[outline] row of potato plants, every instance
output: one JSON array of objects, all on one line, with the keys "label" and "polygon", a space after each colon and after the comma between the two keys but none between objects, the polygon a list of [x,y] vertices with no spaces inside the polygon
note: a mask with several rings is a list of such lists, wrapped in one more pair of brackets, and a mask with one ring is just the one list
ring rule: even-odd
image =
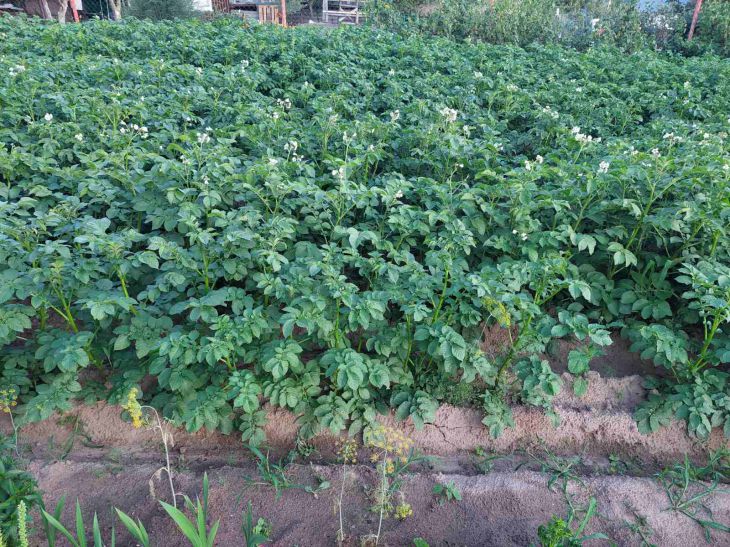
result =
[{"label": "row of potato plants", "polygon": [[[677,415],[700,437],[720,425],[730,434],[730,400],[726,364],[730,362],[729,153],[730,62],[716,57],[677,58],[646,51],[628,55],[606,47],[580,52],[554,47],[515,47],[472,44],[366,28],[337,29],[249,27],[235,20],[158,23],[93,21],[79,27],[3,17],[0,24],[0,349],[2,384],[16,390],[18,423],[46,418],[77,400],[122,402],[133,387],[143,389],[145,401],[188,429],[239,430],[247,442],[263,441],[264,402],[299,413],[304,435],[322,430],[358,432],[388,408],[420,425],[431,421],[449,386],[472,384],[494,436],[512,424],[509,402],[541,406],[556,419],[551,403],[563,383],[543,355],[560,339],[578,343],[567,359],[576,394],[585,394],[591,360],[619,335],[631,340],[633,350],[657,366],[650,399],[636,414],[641,430],[652,431]],[[510,346],[496,355],[479,347],[485,328],[505,330]]]}]

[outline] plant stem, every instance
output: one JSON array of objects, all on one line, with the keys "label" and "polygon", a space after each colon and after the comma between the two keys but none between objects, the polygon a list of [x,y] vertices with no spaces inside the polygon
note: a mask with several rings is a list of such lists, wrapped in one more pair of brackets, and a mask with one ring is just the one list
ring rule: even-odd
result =
[{"label": "plant stem", "polygon": [[515,338],[511,346],[508,354],[498,370],[497,375],[497,380],[496,382],[498,385],[504,372],[513,359],[515,352],[515,348],[521,337],[527,331],[531,324],[533,318],[531,315],[526,322],[525,322]]},{"label": "plant stem", "polygon": [[435,310],[434,315],[431,322],[432,326],[436,322],[438,318],[445,299],[445,295],[448,287],[449,278],[450,274],[450,270],[447,266],[444,276],[444,280],[440,297],[438,304]]},{"label": "plant stem", "polygon": [[408,346],[406,356],[404,363],[405,367],[408,368],[408,362],[409,362],[413,346],[413,335],[411,329],[411,320],[410,315],[406,315],[406,324],[408,339]]},{"label": "plant stem", "polygon": [[694,375],[704,367],[706,363],[706,354],[713,339],[719,327],[723,317],[723,313],[718,313],[714,319],[712,325],[708,334],[706,334],[704,343],[700,351],[697,359],[691,368],[692,375]]},{"label": "plant stem", "polygon": [[[120,280],[123,293],[126,298],[130,298],[126,282],[126,277],[122,274],[120,270],[118,270],[118,276]],[[136,316],[137,312],[134,306],[130,304],[130,312]]]},{"label": "plant stem", "polygon": [[160,431],[164,449],[166,464],[164,468],[163,468],[166,472],[172,496],[173,506],[177,507],[176,501],[177,495],[174,486],[168,446],[168,435],[164,428],[157,410],[153,407],[146,405],[140,407],[150,409],[154,413],[157,425],[154,427]]},{"label": "plant stem", "polygon": [[339,497],[338,509],[339,515],[339,519],[340,527],[338,533],[338,541],[341,545],[344,541],[344,530],[342,508],[342,503],[343,499],[346,476],[346,471],[347,467],[346,464],[343,464],[343,468],[341,489]]},{"label": "plant stem", "polygon": [[16,425],[13,418],[12,411],[8,412],[10,419],[11,425],[13,429],[14,433],[14,448],[16,456],[20,457],[18,445],[19,439],[19,429]]},{"label": "plant stem", "polygon": [[375,545],[377,547],[380,537],[384,513],[385,504],[386,500],[386,467],[385,456],[381,464],[383,472],[382,475],[380,507],[380,511],[378,529],[375,540]]}]

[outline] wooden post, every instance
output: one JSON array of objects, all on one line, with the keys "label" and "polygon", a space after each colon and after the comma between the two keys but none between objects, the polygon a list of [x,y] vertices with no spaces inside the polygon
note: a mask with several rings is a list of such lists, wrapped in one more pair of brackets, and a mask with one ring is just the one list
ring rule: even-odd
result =
[{"label": "wooden post", "polygon": [[286,4],[286,0],[280,0],[281,2],[281,23],[283,27],[287,27],[287,17]]},{"label": "wooden post", "polygon": [[73,17],[75,22],[79,24],[80,21],[78,13],[76,6],[76,0],[69,0],[70,5],[72,12]]},{"label": "wooden post", "polygon": [[696,0],[696,2],[689,31],[687,39],[692,40],[695,31],[696,25],[701,8],[703,0]]},{"label": "wooden post", "polygon": [[40,0],[39,4],[40,4],[41,17],[44,19],[49,19],[49,21],[52,17],[50,9],[48,4],[48,0]]}]

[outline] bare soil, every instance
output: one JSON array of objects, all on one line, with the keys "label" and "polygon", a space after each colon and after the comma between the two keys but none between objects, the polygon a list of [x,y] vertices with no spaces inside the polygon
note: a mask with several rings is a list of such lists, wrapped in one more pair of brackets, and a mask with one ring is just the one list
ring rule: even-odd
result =
[{"label": "bare soil", "polygon": [[[381,545],[412,545],[413,538],[422,537],[432,545],[467,545],[524,546],[536,541],[536,529],[555,515],[565,516],[566,508],[562,493],[548,489],[549,476],[534,471],[521,470],[477,475],[418,473],[408,476],[402,488],[404,499],[413,505],[414,515],[402,522],[392,519],[385,520]],[[225,546],[241,545],[241,508],[250,500],[255,515],[264,517],[273,524],[272,545],[335,545],[339,523],[336,509],[342,470],[335,466],[290,465],[289,474],[294,481],[315,486],[320,478],[330,481],[333,487],[315,496],[297,488],[285,490],[279,499],[269,486],[247,486],[246,476],[256,475],[253,467],[208,467],[211,489],[210,513],[222,521],[217,544]],[[146,523],[154,545],[174,547],[183,543],[179,534],[151,496],[147,480],[156,470],[152,464],[126,465],[122,471],[114,472],[103,463],[66,461],[49,464],[32,463],[31,468],[47,493],[46,502],[53,504],[62,492],[78,497],[88,516],[97,510],[106,538],[110,536],[110,506],[119,507]],[[651,539],[656,545],[684,547],[704,544],[701,528],[686,517],[667,510],[667,495],[655,481],[646,478],[597,476],[583,478],[584,488],[571,487],[571,492],[585,496],[588,491],[597,498],[601,516],[595,519],[590,531],[602,531],[620,545],[639,545],[639,538],[626,527],[637,519],[632,510],[647,518],[654,532]],[[361,465],[347,468],[343,515],[348,543],[354,545],[377,530],[378,515],[369,509],[372,502],[368,495],[379,478],[371,467]],[[463,498],[461,502],[438,504],[432,493],[433,484],[452,482],[460,489]],[[200,493],[201,470],[185,470],[176,475],[177,487],[191,496]],[[718,496],[708,502],[719,522],[730,522],[730,504]],[[118,545],[133,545],[124,533],[119,533]],[[162,485],[156,485],[156,495],[169,499]],[[726,538],[715,533],[716,545],[727,545]],[[606,541],[595,541],[588,545],[608,545]]]},{"label": "bare soil", "polygon": [[[669,510],[667,494],[653,476],[661,467],[681,460],[686,455],[701,462],[709,450],[728,444],[719,431],[703,444],[687,436],[685,426],[678,422],[652,435],[641,435],[630,415],[645,396],[640,376],[605,378],[591,371],[589,392],[581,399],[571,394],[569,375],[564,375],[565,388],[555,404],[562,423],[556,428],[538,409],[514,407],[516,427],[495,440],[489,437],[478,410],[444,406],[438,412],[436,422],[418,431],[409,422],[398,423],[387,417],[382,420],[403,430],[413,439],[418,452],[439,457],[412,469],[401,488],[403,499],[413,506],[414,515],[402,522],[387,518],[379,545],[411,545],[414,537],[422,537],[432,545],[529,545],[537,540],[536,529],[554,515],[565,517],[568,508],[558,481],[547,487],[553,475],[540,464],[557,454],[578,463],[570,471],[578,475],[567,490],[579,500],[597,499],[599,516],[593,520],[589,532],[603,532],[620,545],[641,545],[641,538],[628,527],[640,517],[646,518],[653,533],[651,540],[655,545],[684,547],[705,544],[702,528],[685,515]],[[69,414],[25,427],[19,439],[30,468],[45,493],[46,504],[52,506],[63,493],[70,501],[78,497],[89,519],[96,511],[108,538],[113,520],[110,507],[115,506],[144,521],[155,545],[168,546],[184,544],[153,496],[170,501],[166,482],[152,478],[164,461],[159,440],[153,431],[136,430],[120,418],[120,408],[99,404],[77,407]],[[193,497],[200,492],[203,473],[209,473],[211,488],[211,515],[221,519],[218,546],[241,545],[241,509],[250,499],[256,517],[264,517],[273,524],[272,545],[335,545],[339,521],[336,509],[344,469],[335,460],[335,438],[324,434],[311,442],[309,455],[288,466],[286,473],[293,485],[278,496],[271,486],[260,482],[253,457],[237,437],[205,432],[190,434],[176,430],[173,457],[177,489]],[[373,490],[378,478],[363,449],[357,465],[347,466],[343,512],[347,544],[355,545],[378,528],[378,515],[371,511]],[[272,461],[285,455],[296,446],[297,425],[294,415],[271,408],[266,433]],[[717,494],[705,501],[718,522],[730,524],[730,496]],[[453,481],[462,493],[463,501],[440,504],[432,493],[433,485]],[[479,447],[496,458],[489,467],[473,452]],[[730,545],[730,533],[712,532],[716,545]],[[313,495],[304,489],[314,489],[325,480],[331,487]],[[133,545],[129,538],[118,530],[118,545]],[[70,524],[71,510],[67,509],[64,520]],[[609,545],[596,539],[587,545]],[[10,427],[6,421],[0,423],[6,432]]]}]

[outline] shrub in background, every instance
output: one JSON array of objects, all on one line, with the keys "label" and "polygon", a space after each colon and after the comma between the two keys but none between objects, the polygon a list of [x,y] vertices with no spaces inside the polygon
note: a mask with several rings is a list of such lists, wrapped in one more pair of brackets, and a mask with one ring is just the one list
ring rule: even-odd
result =
[{"label": "shrub in background", "polygon": [[193,17],[197,13],[193,5],[192,0],[132,0],[124,16],[131,16],[141,19],[162,20],[181,19]]},{"label": "shrub in background", "polygon": [[483,0],[440,0],[419,3],[411,0],[395,4],[375,3],[370,7],[374,21],[390,28],[413,29],[457,39],[474,39],[497,44],[512,44],[524,46],[531,43],[558,43],[580,49],[607,42],[627,51],[635,51],[643,47],[676,50],[688,55],[710,50],[725,56],[730,50],[730,2],[726,0],[707,0],[704,4],[698,24],[695,40],[688,42],[686,38],[694,4],[675,0],[639,9],[636,0]]},{"label": "shrub in background", "polygon": [[501,44],[512,43],[523,45],[533,42],[549,42],[558,38],[559,28],[555,17],[556,9],[554,0],[495,0],[491,7],[488,2],[479,4],[483,14],[487,15],[484,35],[488,41]]},{"label": "shrub in background", "polygon": [[577,47],[586,47],[599,40],[630,44],[633,48],[642,43],[639,12],[633,2],[624,0],[609,3],[599,0],[482,0],[474,2],[466,0],[439,0],[413,9],[411,3],[394,5],[384,4],[379,6],[374,18],[390,26],[415,26],[421,30],[456,38],[473,38],[492,43],[526,45],[530,43],[563,43]]},{"label": "shrub in background", "polygon": [[719,53],[723,55],[730,55],[730,1],[726,0],[705,0],[698,22],[697,35],[699,40],[709,45]]},{"label": "shrub in background", "polygon": [[636,50],[647,44],[647,37],[642,28],[641,21],[641,13],[638,9],[635,2],[631,0],[621,0],[610,2],[603,0],[562,0],[556,11],[561,22],[559,42],[574,47],[582,49],[598,43],[608,43],[616,45],[626,50]]},{"label": "shrub in background", "polygon": [[663,49],[687,50],[686,38],[692,13],[692,6],[677,0],[673,0],[654,9],[641,12],[641,27],[648,39],[655,47]]}]

